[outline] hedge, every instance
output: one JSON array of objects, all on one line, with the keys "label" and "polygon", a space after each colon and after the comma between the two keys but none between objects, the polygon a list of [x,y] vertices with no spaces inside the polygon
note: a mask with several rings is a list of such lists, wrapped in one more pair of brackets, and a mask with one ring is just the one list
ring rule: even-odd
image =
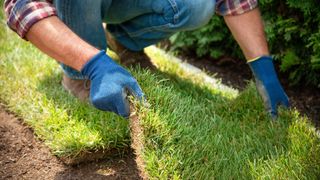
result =
[{"label": "hedge", "polygon": [[[292,85],[303,84],[309,84],[314,85],[320,88],[320,6],[318,6],[317,0],[307,0],[303,1],[295,0],[287,0],[283,1],[273,0],[259,0],[259,6],[263,15],[267,37],[271,52],[273,54],[281,72],[284,72]],[[240,59],[244,59],[240,49],[230,33],[221,16],[214,16],[208,24],[202,28],[195,31],[182,32],[177,34],[170,38],[171,44],[171,50],[195,52],[198,57],[209,56],[215,60],[225,55],[232,56]]]}]

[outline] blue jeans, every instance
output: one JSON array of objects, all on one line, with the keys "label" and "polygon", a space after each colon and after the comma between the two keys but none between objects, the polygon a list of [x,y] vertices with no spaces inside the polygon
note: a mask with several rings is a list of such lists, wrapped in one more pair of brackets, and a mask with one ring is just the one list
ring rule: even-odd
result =
[{"label": "blue jeans", "polygon": [[[164,39],[169,37],[177,31],[193,30],[206,24],[210,20],[214,13],[216,0],[55,0],[54,4],[58,12],[58,15],[63,22],[79,36],[88,43],[100,49],[107,49],[107,44],[105,34],[102,24],[104,22],[108,24],[107,29],[117,41],[127,48],[133,51],[139,51],[148,46],[156,43]],[[86,79],[79,72],[63,64],[61,65],[66,75],[73,79]]]}]

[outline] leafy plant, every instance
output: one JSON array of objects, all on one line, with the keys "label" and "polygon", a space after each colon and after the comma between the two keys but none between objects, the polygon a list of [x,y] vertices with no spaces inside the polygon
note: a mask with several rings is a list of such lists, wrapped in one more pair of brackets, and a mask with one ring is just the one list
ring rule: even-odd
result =
[{"label": "leafy plant", "polygon": [[[259,2],[265,24],[265,28],[271,52],[280,65],[280,70],[288,75],[291,84],[295,85],[301,83],[311,84],[320,87],[320,9],[316,0],[309,0],[305,1],[291,0],[282,1],[272,0],[260,0]],[[208,25],[198,30],[189,32],[182,32],[177,34],[171,39],[172,45],[171,50],[184,51],[190,51],[195,52],[198,57],[209,56],[215,59],[219,58],[224,55],[228,55],[244,59],[240,49],[230,34],[221,17],[215,16],[211,20]]]}]

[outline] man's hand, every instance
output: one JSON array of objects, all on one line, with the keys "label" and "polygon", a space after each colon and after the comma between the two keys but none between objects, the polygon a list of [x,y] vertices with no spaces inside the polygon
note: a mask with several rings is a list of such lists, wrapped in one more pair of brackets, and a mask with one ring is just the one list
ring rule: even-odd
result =
[{"label": "man's hand", "polygon": [[106,55],[105,51],[101,51],[85,64],[81,71],[82,74],[86,76],[91,80],[90,99],[92,104],[97,108],[101,110],[114,112],[126,118],[130,115],[129,103],[127,99],[127,92],[132,94],[141,101],[144,95],[135,78],[131,76],[131,74],[119,65],[114,62],[110,57]]},{"label": "man's hand", "polygon": [[129,117],[129,104],[126,98],[127,90],[138,98],[142,98],[144,95],[135,79],[124,69],[115,63],[111,58],[106,55],[104,51],[99,52],[99,50],[81,39],[75,34],[59,19],[55,15],[44,19],[34,24],[28,32],[26,36],[28,40],[45,53],[59,61],[75,69],[80,71],[91,80],[90,99],[93,105],[99,109],[107,111],[111,111],[125,117]]},{"label": "man's hand", "polygon": [[277,109],[278,105],[282,105],[286,107],[289,107],[289,100],[280,83],[277,76],[273,65],[272,58],[269,56],[263,56],[259,58],[258,59],[248,63],[255,77],[256,83],[257,88],[264,101],[264,104],[267,110],[271,115],[274,120],[277,116]]}]

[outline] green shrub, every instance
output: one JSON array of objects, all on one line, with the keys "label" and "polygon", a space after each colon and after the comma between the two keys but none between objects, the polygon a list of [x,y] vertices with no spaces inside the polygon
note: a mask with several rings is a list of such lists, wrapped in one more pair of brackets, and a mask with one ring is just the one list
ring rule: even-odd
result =
[{"label": "green shrub", "polygon": [[[295,85],[301,83],[311,84],[320,87],[320,8],[317,4],[317,0],[309,0],[305,1],[291,0],[282,1],[274,0],[259,0],[260,8],[262,12],[265,23],[267,36],[271,52],[275,55],[275,59],[279,62],[281,71],[287,73],[291,84]],[[175,35],[170,39],[172,43],[172,50],[194,51],[200,57],[208,55],[215,59],[225,55],[236,57],[244,59],[240,49],[233,38],[230,35],[230,33],[222,18],[214,15],[209,24],[198,30],[187,32],[182,32]]]}]

